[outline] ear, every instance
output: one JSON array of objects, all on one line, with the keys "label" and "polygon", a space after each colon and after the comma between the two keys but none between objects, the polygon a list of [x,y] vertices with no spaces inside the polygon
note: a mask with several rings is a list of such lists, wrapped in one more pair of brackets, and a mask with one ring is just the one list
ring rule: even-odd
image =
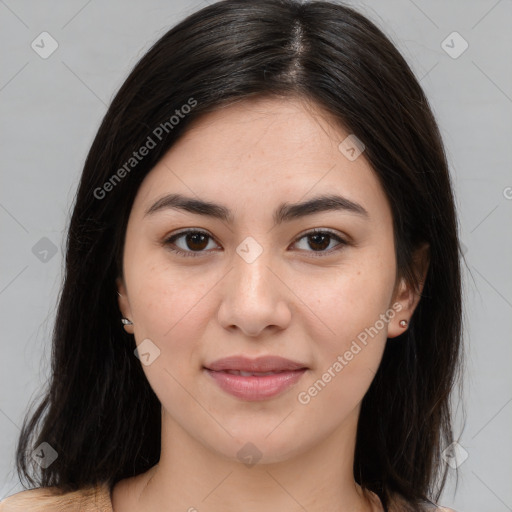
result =
[{"label": "ear", "polygon": [[394,292],[391,304],[399,304],[400,307],[394,308],[397,312],[395,316],[389,321],[387,338],[393,338],[405,332],[408,326],[401,326],[400,322],[405,319],[408,324],[420,300],[429,266],[430,260],[430,248],[428,243],[425,243],[413,252],[413,271],[418,277],[418,288],[417,290],[410,284],[405,281],[405,278],[401,278],[397,285]]},{"label": "ear", "polygon": [[[118,303],[121,314],[123,318],[126,318],[132,321],[132,317],[131,310],[128,299],[126,291],[126,287],[123,279],[119,277],[116,279],[116,283],[118,292]],[[125,331],[130,334],[134,334],[134,325],[124,325]]]}]

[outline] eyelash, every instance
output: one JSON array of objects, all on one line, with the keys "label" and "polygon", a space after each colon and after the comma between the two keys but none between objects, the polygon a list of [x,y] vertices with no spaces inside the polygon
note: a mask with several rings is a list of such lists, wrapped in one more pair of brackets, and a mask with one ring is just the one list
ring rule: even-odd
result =
[{"label": "eyelash", "polygon": [[[314,229],[298,237],[294,242],[294,244],[303,239],[316,234],[326,234],[337,241],[338,245],[333,249],[326,251],[304,251],[307,252],[312,252],[314,258],[320,257],[320,258],[328,256],[340,250],[345,246],[348,245],[348,242],[330,230],[324,229]],[[164,240],[164,245],[168,247],[171,251],[180,256],[187,257],[199,257],[207,251],[183,251],[183,250],[170,247],[176,239],[188,234],[201,234],[205,235],[211,239],[214,239],[208,233],[197,229],[187,230],[173,235]]]}]

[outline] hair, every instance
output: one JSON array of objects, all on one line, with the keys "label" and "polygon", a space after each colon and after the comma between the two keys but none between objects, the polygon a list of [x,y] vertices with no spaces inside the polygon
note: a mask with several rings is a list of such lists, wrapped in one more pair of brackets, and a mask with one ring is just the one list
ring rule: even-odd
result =
[{"label": "hair", "polygon": [[[378,494],[386,510],[401,499],[411,506],[440,497],[447,475],[447,465],[442,462],[441,451],[453,441],[450,395],[462,364],[462,291],[457,219],[445,150],[432,110],[413,72],[390,40],[368,19],[351,8],[326,1],[262,0],[226,0],[207,6],[184,19],[162,36],[134,67],[109,106],[87,156],[74,202],[66,243],[65,271],[53,332],[50,379],[35,411],[25,416],[16,451],[17,473],[33,486],[55,486],[67,492],[98,483],[111,483],[145,472],[160,460],[161,406],[134,354],[135,340],[121,326],[115,279],[122,275],[122,259],[127,220],[140,183],[195,119],[228,105],[253,98],[298,98],[325,110],[338,124],[365,143],[364,155],[375,172],[392,208],[397,275],[418,289],[420,279],[414,265],[414,251],[423,244],[429,244],[429,265],[418,305],[405,332],[386,345],[381,365],[361,404],[354,463],[354,477],[361,486]],[[35,466],[29,454],[42,442],[50,443],[59,456],[46,470]],[[133,164],[133,152],[146,144],[150,137],[156,146]],[[168,120],[182,111],[177,123]]]}]

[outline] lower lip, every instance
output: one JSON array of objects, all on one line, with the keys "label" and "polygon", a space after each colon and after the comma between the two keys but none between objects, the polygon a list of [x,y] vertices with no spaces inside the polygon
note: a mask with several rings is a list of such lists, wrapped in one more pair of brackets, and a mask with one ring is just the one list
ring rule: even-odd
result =
[{"label": "lower lip", "polygon": [[278,395],[298,382],[298,381],[306,371],[306,369],[291,371],[287,371],[265,376],[245,376],[229,374],[224,372],[205,369],[206,373],[210,375],[222,390],[238,398],[248,401],[261,401]]}]

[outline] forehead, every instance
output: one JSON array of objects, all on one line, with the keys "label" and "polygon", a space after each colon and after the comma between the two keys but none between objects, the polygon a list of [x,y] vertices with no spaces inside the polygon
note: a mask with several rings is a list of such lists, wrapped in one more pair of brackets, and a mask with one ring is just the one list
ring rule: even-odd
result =
[{"label": "forehead", "polygon": [[272,202],[305,200],[310,195],[337,193],[362,204],[372,214],[390,216],[387,200],[374,171],[364,156],[364,151],[356,158],[346,150],[353,136],[322,108],[296,99],[265,98],[265,99],[244,100],[204,115],[195,120],[146,177],[141,185],[133,209],[147,209],[154,200],[166,193],[176,192],[233,205],[238,210],[270,207]]}]

